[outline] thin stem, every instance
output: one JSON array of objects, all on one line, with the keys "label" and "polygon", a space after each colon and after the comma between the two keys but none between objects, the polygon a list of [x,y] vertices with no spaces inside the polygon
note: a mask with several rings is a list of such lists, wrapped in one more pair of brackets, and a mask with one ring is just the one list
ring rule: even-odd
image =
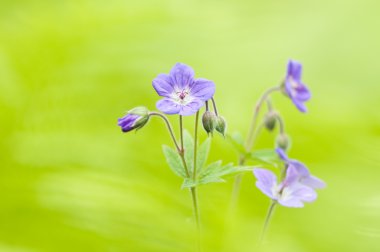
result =
[{"label": "thin stem", "polygon": [[176,139],[174,135],[174,133],[171,125],[169,121],[166,116],[158,112],[150,112],[149,115],[152,116],[157,116],[162,118],[166,124],[171,137],[173,141],[178,152],[180,152],[180,148]]},{"label": "thin stem", "polygon": [[197,167],[197,151],[198,133],[198,127],[199,115],[199,111],[197,111],[195,121],[194,139],[194,157],[193,172],[193,176],[194,182],[196,179]]},{"label": "thin stem", "polygon": [[260,238],[259,243],[260,246],[262,243],[268,228],[270,221],[271,218],[273,214],[276,203],[275,201],[272,201],[267,213],[263,228]]},{"label": "thin stem", "polygon": [[207,100],[205,103],[206,111],[209,111],[209,105]]},{"label": "thin stem", "polygon": [[[261,126],[256,130],[257,121],[260,110],[264,101],[268,100],[269,95],[274,92],[276,91],[280,91],[281,90],[281,86],[276,86],[269,89],[261,96],[256,105],[254,109],[254,112],[252,120],[246,142],[245,147],[246,152],[249,152],[252,148],[259,131],[261,130],[262,126]],[[235,179],[234,186],[231,200],[232,208],[236,205],[238,196],[240,190],[242,178],[243,174],[239,174],[234,177],[236,178]],[[245,155],[241,154],[239,158],[239,163],[238,161],[239,166],[245,164],[246,159]]]},{"label": "thin stem", "polygon": [[285,133],[285,128],[284,121],[281,116],[280,114],[276,113],[276,118],[279,123],[280,127],[280,133],[283,133],[281,134]]},{"label": "thin stem", "polygon": [[263,102],[267,100],[268,96],[273,92],[281,90],[281,86],[276,86],[267,90],[260,98],[255,107],[252,122],[249,131],[245,147],[247,152],[250,151],[253,145],[253,143],[254,139],[253,139],[259,113],[262,106]]},{"label": "thin stem", "polygon": [[214,109],[216,117],[217,115],[218,117],[218,111],[217,110],[216,103],[213,97],[211,99]]},{"label": "thin stem", "polygon": [[197,237],[198,251],[201,251],[201,229],[200,222],[198,205],[197,196],[196,187],[191,187],[190,189],[192,197],[193,207],[194,215],[196,223],[197,231]]},{"label": "thin stem", "polygon": [[188,168],[187,165],[184,154],[185,152],[184,148],[183,133],[183,126],[182,117],[180,114],[179,118],[180,124],[180,142],[181,148],[177,150],[181,158],[183,165],[184,166],[187,178],[190,178],[190,173]]},{"label": "thin stem", "polygon": [[183,122],[182,115],[179,115],[180,129],[180,136],[181,148],[181,152],[184,152],[184,148],[183,143],[184,143],[183,138]]}]

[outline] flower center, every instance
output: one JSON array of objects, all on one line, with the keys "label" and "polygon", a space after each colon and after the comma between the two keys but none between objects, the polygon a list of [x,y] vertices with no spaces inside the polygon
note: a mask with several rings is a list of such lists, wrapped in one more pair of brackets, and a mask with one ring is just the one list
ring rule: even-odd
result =
[{"label": "flower center", "polygon": [[188,94],[189,93],[185,90],[181,90],[183,91],[177,92],[177,94],[181,101],[182,100],[183,101]]}]

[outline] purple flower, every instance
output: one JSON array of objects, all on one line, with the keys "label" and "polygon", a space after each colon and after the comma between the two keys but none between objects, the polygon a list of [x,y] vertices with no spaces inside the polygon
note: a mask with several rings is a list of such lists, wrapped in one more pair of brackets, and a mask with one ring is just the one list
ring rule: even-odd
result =
[{"label": "purple flower", "polygon": [[253,170],[254,175],[257,179],[256,185],[262,192],[273,200],[284,206],[289,207],[302,207],[304,206],[303,202],[313,202],[317,198],[317,194],[313,189],[298,182],[298,174],[296,170],[293,166],[289,166],[287,170],[286,176],[283,181],[279,185],[277,182],[277,177],[270,171],[265,169],[261,169],[257,168]]},{"label": "purple flower", "polygon": [[169,74],[159,74],[152,82],[154,88],[158,94],[164,98],[158,101],[156,105],[158,109],[167,114],[177,114],[185,116],[191,115],[195,113],[203,106],[205,101],[209,100],[215,94],[215,84],[211,81],[204,79],[195,79],[193,69],[185,64],[177,63],[171,70]]},{"label": "purple flower", "polygon": [[301,112],[306,112],[307,110],[304,104],[307,101],[311,98],[311,94],[306,85],[302,83],[301,79],[302,69],[302,64],[296,61],[289,60],[287,68],[287,73],[284,84],[284,90],[285,92],[296,106]]},{"label": "purple flower", "polygon": [[320,189],[325,187],[326,185],[323,181],[316,177],[310,174],[310,173],[306,166],[302,163],[297,160],[289,159],[285,152],[280,148],[276,148],[276,151],[280,158],[286,163],[290,166],[294,167],[296,170],[298,174],[298,180],[300,183],[310,187],[314,189]]},{"label": "purple flower", "polygon": [[139,129],[141,128],[148,122],[149,118],[149,111],[144,107],[137,107],[127,112],[127,114],[123,118],[119,118],[118,121],[118,126],[120,126],[123,132],[128,132],[135,129]]}]

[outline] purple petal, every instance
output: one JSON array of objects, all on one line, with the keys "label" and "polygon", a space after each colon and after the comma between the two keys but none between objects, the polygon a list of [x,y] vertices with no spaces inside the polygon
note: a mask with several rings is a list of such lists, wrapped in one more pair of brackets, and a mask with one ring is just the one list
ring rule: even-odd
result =
[{"label": "purple petal", "polygon": [[275,175],[270,171],[269,170],[256,168],[257,169],[253,169],[253,173],[254,175],[257,179],[256,185],[264,194],[273,199],[275,199],[275,197],[273,194],[272,189],[277,183],[277,179]]},{"label": "purple petal", "polygon": [[281,205],[289,207],[302,207],[304,206],[303,202],[310,202],[314,201],[317,197],[317,195],[313,189],[306,186],[304,186],[298,183],[296,183],[288,187],[285,187],[279,200],[278,201]]},{"label": "purple petal", "polygon": [[281,185],[286,187],[291,185],[298,181],[299,177],[299,175],[296,169],[293,165],[289,164],[286,172],[286,176],[284,180],[281,184]]},{"label": "purple petal", "polygon": [[292,96],[296,99],[302,101],[307,101],[311,98],[311,94],[309,90],[306,85],[302,84],[304,83],[299,83],[299,84],[295,89],[295,94]]},{"label": "purple petal", "polygon": [[299,111],[303,112],[304,113],[308,112],[307,111],[307,109],[303,102],[296,99],[292,98],[293,103],[295,104]]},{"label": "purple petal", "polygon": [[280,148],[276,148],[275,150],[281,159],[285,161],[288,161],[289,159],[284,150]]},{"label": "purple petal", "polygon": [[181,106],[177,103],[168,98],[166,98],[159,100],[156,104],[157,109],[158,109],[163,112],[167,114],[178,114]]},{"label": "purple petal", "polygon": [[302,163],[297,160],[289,160],[289,164],[293,166],[296,170],[300,177],[301,176],[306,177],[310,175],[310,173],[306,166]]},{"label": "purple petal", "polygon": [[181,105],[179,114],[184,116],[188,116],[193,114],[197,112],[204,104],[203,100],[195,99],[189,103],[185,105]]},{"label": "purple petal", "polygon": [[320,179],[314,176],[310,175],[310,176],[303,178],[302,179],[300,182],[305,185],[314,189],[321,189],[326,187],[326,183]]},{"label": "purple petal", "polygon": [[181,89],[182,89],[191,85],[194,80],[194,72],[192,68],[186,65],[181,63],[177,63],[171,70],[170,73],[174,86],[176,86]]},{"label": "purple petal", "polygon": [[287,68],[287,76],[292,76],[294,80],[299,80],[301,79],[302,71],[302,64],[298,62],[293,60],[289,60]]},{"label": "purple petal", "polygon": [[213,96],[215,92],[215,84],[211,81],[206,79],[198,78],[200,79],[196,79],[190,86],[190,91],[191,95],[203,101],[206,101],[213,97]]},{"label": "purple petal", "polygon": [[158,95],[166,97],[170,97],[174,90],[174,88],[171,77],[169,75],[165,74],[159,74],[152,82],[152,84]]},{"label": "purple petal", "polygon": [[122,118],[119,118],[118,120],[118,124],[121,128],[123,132],[127,132],[132,130],[134,129],[133,127],[136,121],[139,117],[138,115],[134,115],[128,114]]}]

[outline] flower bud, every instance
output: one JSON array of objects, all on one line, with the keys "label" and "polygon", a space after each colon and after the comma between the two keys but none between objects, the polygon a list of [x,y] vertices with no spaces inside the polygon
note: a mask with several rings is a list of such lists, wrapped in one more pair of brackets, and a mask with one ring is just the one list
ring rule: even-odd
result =
[{"label": "flower bud", "polygon": [[215,130],[216,122],[216,117],[215,113],[210,111],[206,111],[203,115],[202,117],[202,121],[203,127],[208,134],[211,133],[212,135],[214,128]]},{"label": "flower bud", "polygon": [[280,148],[285,151],[287,151],[290,147],[291,142],[289,137],[286,134],[282,133],[283,134],[279,134],[276,139],[276,148]]},{"label": "flower bud", "polygon": [[217,131],[224,136],[225,136],[226,130],[226,126],[227,128],[226,122],[224,118],[220,116],[217,116],[216,119],[215,127],[216,131]]},{"label": "flower bud", "polygon": [[148,122],[149,118],[149,111],[147,108],[143,107],[137,107],[127,112],[127,114],[123,118],[119,118],[118,120],[118,124],[121,128],[123,132],[128,132],[133,130],[136,129],[136,130],[141,128]]},{"label": "flower bud", "polygon": [[264,122],[266,128],[270,131],[271,131],[275,128],[276,124],[276,112],[272,111],[269,112],[265,115]]}]

